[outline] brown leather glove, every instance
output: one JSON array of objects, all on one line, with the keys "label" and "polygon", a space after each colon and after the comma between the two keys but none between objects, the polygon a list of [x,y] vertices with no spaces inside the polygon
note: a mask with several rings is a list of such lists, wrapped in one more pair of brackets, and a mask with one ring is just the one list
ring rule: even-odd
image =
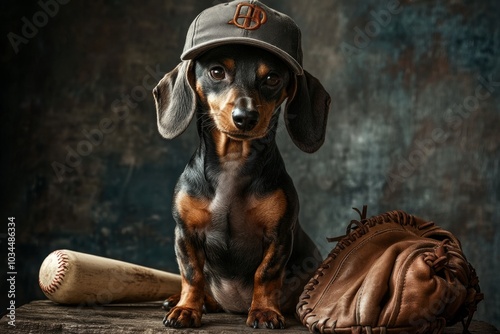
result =
[{"label": "brown leather glove", "polygon": [[442,229],[434,224],[400,211],[393,211],[366,219],[366,205],[362,213],[357,210],[361,217],[360,221],[350,221],[345,236],[328,240],[339,242],[322,264],[305,287],[297,307],[297,313],[300,319],[312,332],[329,333],[441,333],[444,327],[462,321],[466,332],[477,304],[484,297],[480,292],[476,273],[463,254],[460,243],[452,233]]}]

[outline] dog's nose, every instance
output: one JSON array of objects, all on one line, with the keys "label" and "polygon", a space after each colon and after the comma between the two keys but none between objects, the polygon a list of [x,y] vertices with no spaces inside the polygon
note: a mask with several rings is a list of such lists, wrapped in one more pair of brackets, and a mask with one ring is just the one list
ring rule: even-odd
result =
[{"label": "dog's nose", "polygon": [[259,117],[259,113],[256,111],[243,108],[235,108],[232,113],[232,117],[233,121],[237,128],[244,131],[248,131],[253,129],[257,125]]}]

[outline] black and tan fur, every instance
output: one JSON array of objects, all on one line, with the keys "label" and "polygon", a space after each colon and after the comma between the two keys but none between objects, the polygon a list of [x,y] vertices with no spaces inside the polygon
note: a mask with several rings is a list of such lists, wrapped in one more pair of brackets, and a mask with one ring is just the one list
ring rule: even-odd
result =
[{"label": "black and tan fur", "polygon": [[184,61],[162,79],[154,91],[160,132],[165,138],[174,138],[182,133],[195,115],[200,142],[198,147],[181,176],[175,189],[173,211],[176,222],[175,248],[182,278],[182,291],[180,296],[172,296],[167,301],[169,310],[164,320],[166,327],[200,327],[203,310],[248,313],[247,325],[255,327],[284,328],[284,313],[294,311],[298,296],[309,277],[294,274],[309,258],[319,262],[318,250],[298,224],[299,205],[296,191],[275,142],[279,116],[282,109],[289,134],[297,146],[307,152],[315,152],[323,143],[330,98],[318,81],[306,72],[301,76],[295,75],[280,59],[261,49],[242,45],[220,46],[207,52],[194,61]]}]

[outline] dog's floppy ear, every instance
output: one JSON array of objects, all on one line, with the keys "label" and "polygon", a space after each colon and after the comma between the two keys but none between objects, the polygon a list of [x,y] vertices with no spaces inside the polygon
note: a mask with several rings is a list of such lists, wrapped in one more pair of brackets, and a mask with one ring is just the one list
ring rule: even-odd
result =
[{"label": "dog's floppy ear", "polygon": [[330,107],[331,98],[318,80],[305,70],[303,75],[295,76],[295,81],[292,85],[286,106],[285,113],[285,123],[289,134],[296,146],[305,152],[312,153],[318,150],[324,142],[328,112]]},{"label": "dog's floppy ear", "polygon": [[192,86],[192,75],[191,71],[192,61],[183,61],[163,77],[158,84],[153,90],[157,113],[158,128],[161,135],[167,139],[171,139],[177,137],[185,131],[193,117],[196,107],[196,98],[194,90]]}]

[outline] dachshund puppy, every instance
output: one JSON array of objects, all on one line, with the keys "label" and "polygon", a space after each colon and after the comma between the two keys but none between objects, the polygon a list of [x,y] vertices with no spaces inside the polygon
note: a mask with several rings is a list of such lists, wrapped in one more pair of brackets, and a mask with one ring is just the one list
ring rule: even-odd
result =
[{"label": "dachshund puppy", "polygon": [[228,43],[205,51],[194,59],[185,60],[163,78],[154,90],[160,134],[169,139],[179,136],[187,127],[195,114],[200,143],[177,183],[174,194],[173,213],[176,222],[175,235],[175,249],[182,278],[182,293],[166,300],[167,312],[163,323],[170,327],[200,327],[203,310],[210,312],[223,311],[248,314],[247,325],[256,328],[285,328],[284,314],[294,312],[300,293],[321,260],[318,249],[298,224],[299,205],[297,193],[287,172],[275,141],[280,113],[283,109],[288,132],[295,144],[305,152],[315,152],[323,143],[330,98],[318,80],[305,71],[298,75],[282,57],[254,45]]}]

